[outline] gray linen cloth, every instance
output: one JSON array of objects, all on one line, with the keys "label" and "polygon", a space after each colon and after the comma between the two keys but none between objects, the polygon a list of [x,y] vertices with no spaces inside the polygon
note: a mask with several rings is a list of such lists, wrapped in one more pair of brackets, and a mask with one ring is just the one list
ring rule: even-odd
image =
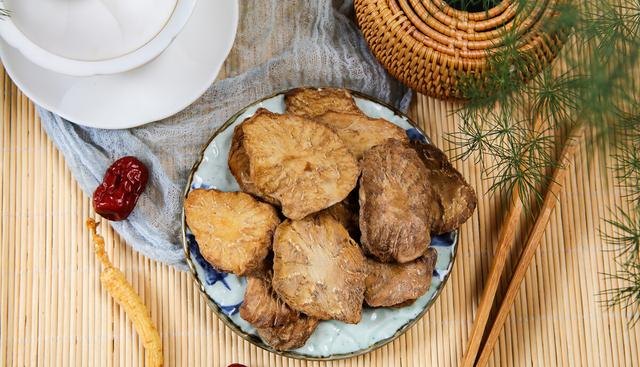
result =
[{"label": "gray linen cloth", "polygon": [[120,156],[133,155],[142,160],[150,169],[150,180],[147,188],[130,217],[124,221],[111,223],[114,229],[136,250],[153,259],[185,269],[184,256],[180,241],[182,196],[188,174],[202,147],[215,130],[239,109],[262,97],[293,87],[302,86],[339,86],[361,91],[405,109],[410,101],[410,91],[389,76],[371,54],[354,21],[352,1],[286,0],[244,1],[240,3],[240,21],[237,37],[224,71],[228,77],[215,82],[199,100],[175,116],[137,128],[122,130],[105,130],[78,126],[46,110],[38,109],[43,125],[49,136],[63,154],[74,176],[86,194],[90,195],[99,183],[107,167]]}]

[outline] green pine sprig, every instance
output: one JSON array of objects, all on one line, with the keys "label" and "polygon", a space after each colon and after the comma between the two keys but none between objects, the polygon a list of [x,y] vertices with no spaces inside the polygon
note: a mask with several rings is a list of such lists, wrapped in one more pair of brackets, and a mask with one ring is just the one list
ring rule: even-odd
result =
[{"label": "green pine sprig", "polygon": [[616,251],[618,258],[632,263],[637,262],[640,249],[640,217],[632,215],[627,211],[620,208],[613,212],[613,219],[606,219],[606,222],[612,226],[614,232],[610,234],[604,233],[601,234],[602,238]]},{"label": "green pine sprig", "polygon": [[638,304],[640,304],[640,263],[637,262],[633,263],[619,263],[620,270],[615,274],[604,274],[608,279],[620,282],[626,285],[605,290],[601,294],[603,304],[610,308],[619,307],[624,311],[629,312],[629,326],[635,326],[640,319],[640,312],[638,312]]},{"label": "green pine sprig", "polygon": [[[621,205],[611,210],[614,214],[606,220],[615,231],[601,235],[617,254],[618,271],[608,276],[626,285],[605,291],[602,295],[607,305],[620,305],[630,311],[634,322],[640,318],[640,105],[640,91],[631,75],[638,75],[640,60],[640,0],[624,0],[624,4],[585,0],[580,3],[560,2],[554,9],[556,16],[542,26],[547,32],[564,34],[571,33],[577,54],[564,51],[560,56],[569,70],[560,74],[548,67],[540,72],[533,67],[538,62],[520,48],[523,41],[513,30],[504,35],[504,42],[489,57],[487,75],[468,75],[459,82],[460,92],[470,101],[457,111],[460,118],[459,130],[448,138],[461,149],[458,159],[474,159],[482,166],[485,178],[491,182],[489,192],[508,195],[517,187],[527,213],[532,215],[535,206],[529,204],[542,201],[542,189],[548,185],[550,172],[557,166],[556,153],[560,133],[582,123],[596,133],[589,145],[603,147],[607,144],[594,144],[598,141],[610,143],[614,148],[612,169],[628,205]],[[522,14],[535,2],[518,2]]]}]

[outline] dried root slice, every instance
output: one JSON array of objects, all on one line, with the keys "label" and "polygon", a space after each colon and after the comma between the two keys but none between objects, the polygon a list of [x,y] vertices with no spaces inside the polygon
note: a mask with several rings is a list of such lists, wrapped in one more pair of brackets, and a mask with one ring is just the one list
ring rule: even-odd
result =
[{"label": "dried root slice", "polygon": [[372,259],[368,258],[367,263],[368,275],[366,279],[365,302],[372,307],[395,307],[408,305],[427,292],[430,286],[433,271],[437,257],[437,253],[433,248],[429,248],[424,256],[408,263],[401,264],[393,263],[382,263]]},{"label": "dried root slice", "polygon": [[351,239],[343,226],[326,212],[297,221],[286,220],[277,228],[274,238],[274,266],[273,287],[281,298],[291,307],[310,316],[325,320],[334,319],[350,323],[356,323],[360,321],[364,290],[364,281],[366,276],[365,259],[358,245]]},{"label": "dried root slice", "polygon": [[122,307],[132,323],[144,346],[145,352],[145,366],[163,366],[163,361],[162,340],[152,320],[148,309],[133,288],[127,281],[123,273],[112,265],[105,251],[105,245],[103,237],[97,234],[96,228],[97,224],[93,219],[87,219],[86,224],[87,228],[91,231],[97,257],[102,264],[103,269],[100,275],[100,280],[102,285],[118,304]]},{"label": "dried root slice", "polygon": [[426,169],[416,151],[406,143],[391,139],[385,143],[374,147],[366,152],[361,163],[362,171],[359,188],[361,244],[365,250],[383,262],[409,262],[423,255],[430,243],[430,228],[433,221],[430,204],[434,196],[426,182],[427,174]]},{"label": "dried root slice", "polygon": [[320,320],[300,314],[300,317],[294,321],[280,326],[264,328],[257,328],[257,332],[264,341],[276,350],[287,350],[299,348],[303,346],[314,331]]},{"label": "dried root slice", "polygon": [[248,157],[244,148],[244,134],[242,128],[244,124],[240,124],[235,127],[228,158],[228,164],[229,168],[242,190],[259,198],[271,204],[279,206],[280,204],[277,200],[259,191],[251,179],[250,174],[250,162]]},{"label": "dried root slice", "polygon": [[344,113],[330,111],[315,118],[315,120],[334,130],[344,142],[352,153],[357,159],[361,159],[364,153],[372,147],[383,143],[390,138],[408,142],[408,138],[404,129],[386,120],[380,118],[376,119],[370,118],[360,113]]},{"label": "dried root slice", "polygon": [[348,232],[351,238],[360,238],[359,221],[358,194],[355,188],[345,199],[322,211],[330,215],[340,223]]},{"label": "dried root slice", "polygon": [[240,192],[223,192],[216,190],[195,189],[189,193],[184,203],[186,220],[189,227],[195,236],[201,253],[206,260],[218,269],[239,275],[243,275],[260,269],[271,247],[272,234],[280,221],[274,207],[258,201],[250,195]]},{"label": "dried root slice", "polygon": [[308,215],[326,208],[344,199],[356,185],[359,169],[357,162],[341,140],[333,131],[318,123],[297,116],[275,114],[263,109],[243,123],[244,147],[250,162],[250,177],[259,191],[280,202],[284,216],[293,219],[301,219]]},{"label": "dried root slice", "polygon": [[247,287],[243,303],[240,309],[240,316],[256,328],[263,341],[278,350],[285,350],[297,348],[303,346],[315,329],[319,320],[310,317],[292,309],[280,299],[273,289],[271,280],[272,274],[270,269],[248,277]]},{"label": "dried root slice", "polygon": [[285,302],[280,299],[272,288],[271,283],[271,271],[269,271],[247,277],[247,286],[243,302],[240,308],[240,316],[255,327],[260,328],[268,328],[277,327],[292,323],[300,318],[300,313],[290,308]]},{"label": "dried root slice", "polygon": [[350,92],[344,89],[328,88],[317,89],[313,88],[300,88],[289,91],[285,95],[286,112],[300,116],[312,119],[329,111],[360,114],[362,113],[357,106]]},{"label": "dried root slice", "polygon": [[477,199],[474,189],[466,182],[464,178],[451,164],[444,153],[433,145],[416,142],[412,142],[411,145],[419,154],[427,169],[427,179],[430,185],[433,189],[434,196],[434,200],[437,204],[438,212],[432,225],[432,231],[439,234],[452,231],[459,227],[462,223],[466,222],[473,213],[476,207]]}]

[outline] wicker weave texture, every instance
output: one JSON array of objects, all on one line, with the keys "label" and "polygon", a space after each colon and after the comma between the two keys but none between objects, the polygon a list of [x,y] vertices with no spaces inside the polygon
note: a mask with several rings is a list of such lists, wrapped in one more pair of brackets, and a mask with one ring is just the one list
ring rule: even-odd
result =
[{"label": "wicker weave texture", "polygon": [[421,93],[441,99],[459,99],[464,98],[458,86],[461,78],[470,76],[481,77],[488,69],[488,59],[494,53],[504,48],[506,35],[518,35],[518,49],[526,56],[530,66],[521,77],[526,78],[533,76],[554,59],[566,39],[565,32],[545,33],[543,26],[556,14],[557,0],[545,0],[537,1],[525,11],[521,11],[517,3],[505,0],[487,11],[471,13],[455,9],[442,0],[354,0],[357,21],[372,52],[390,73],[407,85]]}]

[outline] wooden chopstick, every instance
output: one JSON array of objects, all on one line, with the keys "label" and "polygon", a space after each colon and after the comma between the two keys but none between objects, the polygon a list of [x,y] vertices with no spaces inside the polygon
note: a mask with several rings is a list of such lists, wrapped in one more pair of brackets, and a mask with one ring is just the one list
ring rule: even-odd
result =
[{"label": "wooden chopstick", "polygon": [[482,293],[478,307],[475,321],[472,328],[466,352],[460,365],[462,367],[471,367],[474,365],[480,346],[487,322],[504,268],[516,234],[516,229],[523,207],[518,190],[514,189],[510,200],[510,204],[505,222],[500,231],[498,243],[491,268]]},{"label": "wooden chopstick", "polygon": [[[507,258],[512,248],[516,234],[516,230],[523,208],[523,206],[517,186],[513,191],[510,199],[508,211],[504,223],[501,228],[491,268],[482,293],[476,314],[476,318],[473,324],[466,351],[460,365],[462,367],[472,367],[475,363],[480,346],[485,330],[502,274],[506,265]],[[541,127],[542,123],[542,119],[538,116],[534,121],[533,127],[534,131],[538,131]]]},{"label": "wooden chopstick", "polygon": [[[475,366],[482,367],[487,364],[497,340],[506,320],[527,270],[539,245],[551,215],[558,201],[558,196],[562,189],[568,168],[573,158],[573,156],[584,133],[584,126],[581,124],[576,126],[565,143],[560,159],[561,164],[556,168],[544,198],[543,204],[541,210],[531,231],[527,240],[526,244],[511,280],[504,298],[500,306],[498,313],[483,347],[479,358]],[[482,335],[480,335],[478,343],[482,340]]]}]

